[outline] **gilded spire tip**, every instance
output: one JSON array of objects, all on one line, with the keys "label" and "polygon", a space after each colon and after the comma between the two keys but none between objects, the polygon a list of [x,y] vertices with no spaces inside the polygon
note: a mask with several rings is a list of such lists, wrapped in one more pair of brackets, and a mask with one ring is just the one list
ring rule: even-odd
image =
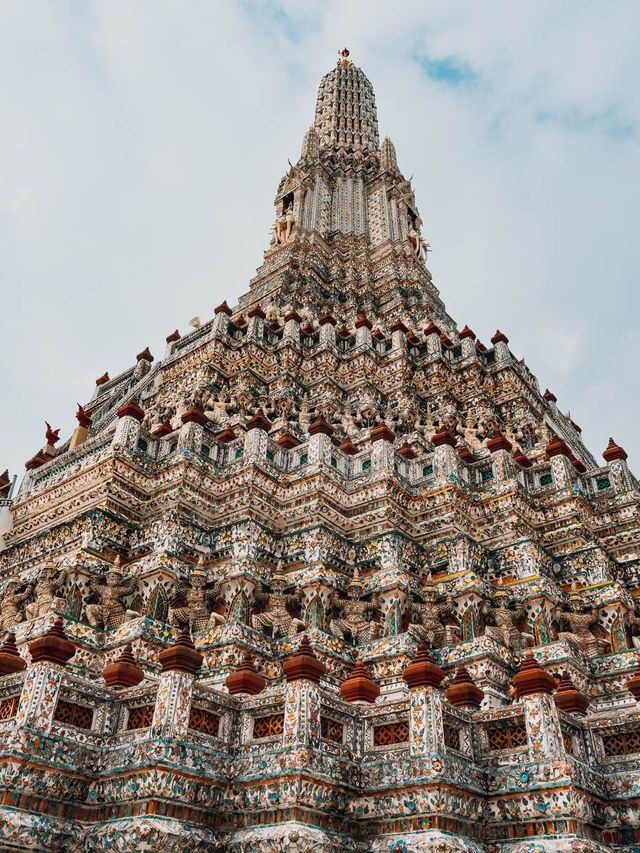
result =
[{"label": "gilded spire tip", "polygon": [[344,67],[348,67],[353,63],[349,59],[350,51],[345,46],[339,53],[342,58],[338,60],[338,65]]}]

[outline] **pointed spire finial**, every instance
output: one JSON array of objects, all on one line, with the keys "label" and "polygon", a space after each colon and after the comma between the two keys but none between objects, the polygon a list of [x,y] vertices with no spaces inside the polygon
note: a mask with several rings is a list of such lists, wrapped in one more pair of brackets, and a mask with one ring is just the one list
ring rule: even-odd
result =
[{"label": "pointed spire finial", "polygon": [[341,59],[337,63],[343,67],[347,67],[352,64],[349,59],[350,51],[345,46],[340,52]]}]

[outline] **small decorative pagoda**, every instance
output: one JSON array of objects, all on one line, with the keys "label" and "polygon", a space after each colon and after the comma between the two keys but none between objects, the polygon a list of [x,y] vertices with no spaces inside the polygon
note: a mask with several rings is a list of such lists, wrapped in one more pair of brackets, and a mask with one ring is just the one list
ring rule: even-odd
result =
[{"label": "small decorative pagoda", "polygon": [[229,851],[233,853],[526,853],[640,851],[639,569],[640,486],[628,467],[626,453],[612,438],[599,463],[583,443],[581,431],[497,331],[486,346],[449,316],[426,265],[428,247],[412,186],[400,171],[392,141],[379,139],[373,87],[345,50],[319,86],[314,123],[276,192],[273,236],[257,274],[233,308],[232,295],[191,331],[170,333],[162,355],[143,347],[130,368],[116,375],[106,370],[77,412],[78,428],[67,438],[49,425],[16,491],[6,471],[0,479],[0,628],[0,849],[43,851]]}]

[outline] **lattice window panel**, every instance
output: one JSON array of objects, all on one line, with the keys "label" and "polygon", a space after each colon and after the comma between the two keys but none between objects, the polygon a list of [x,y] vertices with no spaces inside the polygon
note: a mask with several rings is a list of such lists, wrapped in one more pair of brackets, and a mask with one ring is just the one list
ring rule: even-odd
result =
[{"label": "lattice window panel", "polygon": [[126,727],[127,730],[133,730],[151,727],[154,713],[154,705],[147,705],[145,706],[139,706],[130,709]]},{"label": "lattice window panel", "polygon": [[12,719],[16,716],[18,707],[19,697],[14,696],[12,697],[6,698],[0,701],[0,720],[5,720]]},{"label": "lattice window panel", "polygon": [[489,727],[487,731],[490,750],[495,751],[524,746],[527,744],[527,739],[526,728],[523,722],[516,720],[510,720],[505,724]]},{"label": "lattice window panel", "polygon": [[603,739],[604,752],[606,756],[613,756],[640,753],[640,729],[632,732],[619,732],[615,734],[604,736]]},{"label": "lattice window panel", "polygon": [[203,709],[192,707],[190,712],[188,728],[212,736],[217,736],[219,732],[219,726],[220,720],[219,716],[209,711]]},{"label": "lattice window panel", "polygon": [[374,727],[374,746],[388,746],[398,744],[408,743],[409,739],[409,724],[405,721],[399,721],[397,722]]},{"label": "lattice window panel", "polygon": [[321,716],[321,738],[340,744],[342,744],[344,739],[344,727],[342,723],[325,716]]},{"label": "lattice window panel", "polygon": [[255,718],[253,726],[253,738],[257,739],[280,736],[283,732],[284,728],[284,714],[279,713]]},{"label": "lattice window panel", "polygon": [[93,709],[86,706],[81,705],[61,699],[58,701],[54,715],[54,720],[81,729],[90,730],[93,722]]},{"label": "lattice window panel", "polygon": [[460,729],[450,724],[444,723],[444,738],[445,746],[449,749],[460,751]]}]

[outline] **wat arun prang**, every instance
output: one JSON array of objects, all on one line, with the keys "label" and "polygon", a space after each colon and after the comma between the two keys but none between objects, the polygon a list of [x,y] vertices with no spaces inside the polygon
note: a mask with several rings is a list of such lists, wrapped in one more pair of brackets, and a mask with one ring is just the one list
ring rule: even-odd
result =
[{"label": "wat arun prang", "polygon": [[101,376],[70,440],[48,426],[46,443],[30,461],[17,494],[3,478],[0,619],[7,634],[0,652],[0,849],[79,851],[257,851],[261,853],[610,851],[640,849],[640,673],[636,658],[640,486],[627,467],[626,452],[612,440],[601,464],[583,444],[579,428],[511,350],[500,330],[485,344],[450,318],[427,269],[422,224],[412,187],[399,170],[391,140],[380,143],[372,85],[345,52],[320,84],[314,123],[305,136],[300,157],[276,190],[274,236],[247,294],[187,334],[171,333],[160,357],[144,349],[125,373]]}]

